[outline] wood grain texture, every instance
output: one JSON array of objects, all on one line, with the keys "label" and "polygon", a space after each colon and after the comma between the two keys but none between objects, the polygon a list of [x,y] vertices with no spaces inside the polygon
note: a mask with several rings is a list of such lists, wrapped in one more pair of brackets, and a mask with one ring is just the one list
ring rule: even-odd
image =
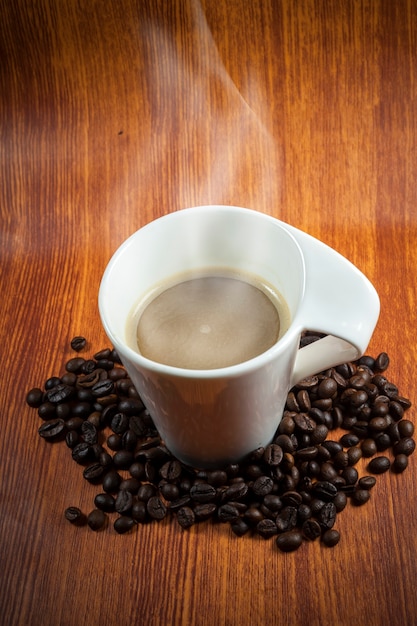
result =
[{"label": "wood grain texture", "polygon": [[381,317],[368,351],[374,355],[384,349],[391,355],[390,377],[411,400],[417,397],[414,354],[417,242],[417,4],[412,0],[304,0],[255,1],[87,0],[0,2],[0,330],[2,363],[0,370],[0,620],[5,626],[103,624],[258,626],[264,624],[327,626],[351,624],[417,624],[415,519],[417,495],[414,458],[405,474],[381,476],[366,507],[348,507],[338,518],[341,542],[333,551],[307,542],[296,554],[279,554],[270,541],[234,538],[226,527],[207,524],[183,533],[173,522],[145,526],[133,535],[117,536],[109,529],[98,534],[70,527],[61,514],[69,504],[90,509],[96,489],[85,482],[63,446],[48,446],[37,436],[38,420],[23,402],[27,389],[60,372],[71,354],[67,344],[75,334],[87,335],[91,353],[107,344],[98,316],[97,293],[101,275],[111,254],[127,236],[154,217],[188,206],[217,203],[235,204],[267,212],[317,236],[353,261],[374,283],[381,297]]}]

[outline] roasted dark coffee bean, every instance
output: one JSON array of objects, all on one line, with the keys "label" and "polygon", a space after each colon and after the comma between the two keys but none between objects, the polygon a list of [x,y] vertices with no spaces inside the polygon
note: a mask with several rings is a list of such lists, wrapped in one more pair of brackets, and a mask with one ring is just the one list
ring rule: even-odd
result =
[{"label": "roasted dark coffee bean", "polygon": [[84,421],[81,426],[81,434],[85,442],[91,445],[97,443],[98,439],[98,432],[96,427],[92,423],[88,421]]},{"label": "roasted dark coffee bean", "polygon": [[98,365],[95,361],[91,359],[87,359],[82,366],[81,370],[82,374],[89,374],[93,372],[98,366]]},{"label": "roasted dark coffee bean", "polygon": [[339,543],[340,539],[340,533],[335,529],[327,529],[323,534],[321,539],[324,545],[328,547],[333,547]]},{"label": "roasted dark coffee bean", "polygon": [[364,476],[359,479],[358,483],[358,487],[361,489],[366,489],[370,490],[371,489],[375,486],[376,482],[376,480],[374,476]]},{"label": "roasted dark coffee bean", "polygon": [[52,376],[45,381],[45,385],[44,386],[46,391],[50,390],[61,383],[61,379],[60,378],[56,376]]},{"label": "roasted dark coffee bean", "polygon": [[235,522],[240,516],[238,508],[234,505],[230,503],[225,503],[220,506],[217,510],[217,516],[220,522]]},{"label": "roasted dark coffee bean", "polygon": [[311,518],[312,514],[311,509],[306,503],[302,502],[297,508],[297,517],[299,522],[302,523],[306,520]]},{"label": "roasted dark coffee bean", "polygon": [[42,404],[38,407],[37,411],[40,418],[44,420],[51,420],[56,417],[56,405],[48,401],[44,402],[42,402]]},{"label": "roasted dark coffee bean", "polygon": [[182,471],[182,466],[180,462],[174,459],[163,464],[159,471],[160,476],[165,479],[170,481],[174,481],[179,479],[181,475]]},{"label": "roasted dark coffee bean", "polygon": [[[283,505],[286,506],[290,505],[291,506],[297,507],[301,504],[302,500],[302,497],[300,493],[296,491],[287,491],[282,494],[281,498],[280,498]],[[264,500],[265,502],[265,497]]]},{"label": "roasted dark coffee bean", "polygon": [[95,463],[86,467],[83,471],[83,476],[85,479],[93,484],[100,482],[105,472],[105,468],[99,463]]},{"label": "roasted dark coffee bean", "polygon": [[203,521],[211,518],[215,513],[217,508],[216,504],[212,503],[199,503],[194,506],[194,513],[197,519]]},{"label": "roasted dark coffee bean", "polygon": [[121,482],[122,482],[122,478],[119,473],[115,470],[110,470],[104,475],[102,483],[103,491],[107,493],[117,493]]},{"label": "roasted dark coffee bean", "polygon": [[111,449],[109,450],[116,451],[121,450],[122,446],[122,437],[116,433],[112,433],[107,439],[107,446]]},{"label": "roasted dark coffee bean", "polygon": [[283,456],[283,450],[279,445],[275,444],[271,444],[266,447],[263,455],[263,459],[267,465],[272,466],[277,466],[281,463]]},{"label": "roasted dark coffee bean", "polygon": [[72,349],[77,352],[78,352],[84,349],[86,345],[86,339],[82,336],[76,336],[74,337],[73,337],[70,343],[71,349]]},{"label": "roasted dark coffee bean", "polygon": [[73,397],[75,392],[74,387],[60,383],[49,389],[46,393],[46,397],[49,402],[56,404],[69,400]]},{"label": "roasted dark coffee bean", "polygon": [[60,419],[55,419],[44,422],[38,429],[38,433],[41,437],[47,441],[55,441],[65,435],[66,429],[64,420]]},{"label": "roasted dark coffee bean", "polygon": [[324,424],[318,424],[314,429],[310,436],[310,442],[315,446],[325,441],[329,431],[328,427]]},{"label": "roasted dark coffee bean", "polygon": [[369,462],[367,467],[370,472],[376,474],[381,474],[389,470],[391,464],[389,458],[385,456],[379,456],[374,458]]},{"label": "roasted dark coffee bean", "polygon": [[321,527],[325,529],[332,528],[335,522],[337,512],[334,502],[326,502],[317,514],[317,520],[321,526]]},{"label": "roasted dark coffee bean", "polygon": [[297,550],[301,546],[303,539],[301,532],[296,530],[292,530],[283,533],[278,536],[276,540],[276,544],[281,551],[285,552],[289,552]]},{"label": "roasted dark coffee bean", "polygon": [[337,384],[335,380],[329,377],[322,380],[318,386],[317,391],[319,398],[332,398],[336,394],[337,390]]},{"label": "roasted dark coffee bean", "polygon": [[149,483],[143,483],[139,489],[137,494],[137,498],[142,501],[146,502],[152,497],[156,495],[157,491],[156,487],[153,485]]},{"label": "roasted dark coffee bean", "polygon": [[313,491],[314,497],[319,499],[325,502],[332,501],[337,494],[337,487],[332,483],[328,481],[322,480],[324,481],[317,481],[313,487]]},{"label": "roasted dark coffee bean", "polygon": [[97,352],[93,355],[95,360],[97,361],[103,359],[108,359],[111,355],[111,348],[105,348]]},{"label": "roasted dark coffee bean", "polygon": [[120,514],[128,514],[131,510],[133,503],[133,497],[132,493],[124,489],[120,489],[116,496],[115,503],[115,510]]},{"label": "roasted dark coffee bean", "polygon": [[94,503],[97,508],[106,512],[113,512],[115,509],[115,500],[111,494],[105,493],[98,493],[94,499]]},{"label": "roasted dark coffee bean", "polygon": [[250,527],[243,518],[240,517],[235,521],[231,523],[231,529],[234,534],[239,537],[241,537],[245,535],[250,529]]},{"label": "roasted dark coffee bean", "polygon": [[352,493],[351,498],[352,503],[356,505],[356,506],[360,506],[364,504],[369,501],[370,497],[370,491],[367,489],[359,489],[361,488],[357,489]]},{"label": "roasted dark coffee bean", "polygon": [[382,433],[378,433],[374,434],[374,438],[377,449],[377,451],[381,452],[389,449],[391,445],[391,440],[387,432],[380,432]]},{"label": "roasted dark coffee bean", "polygon": [[297,508],[293,506],[287,506],[281,510],[275,518],[275,522],[279,532],[284,532],[293,528],[297,525]]},{"label": "roasted dark coffee bean", "polygon": [[142,481],[145,477],[145,465],[140,462],[136,461],[131,464],[129,468],[129,472],[132,477]]},{"label": "roasted dark coffee bean", "polygon": [[76,374],[81,372],[81,369],[85,361],[85,359],[81,357],[76,357],[71,359],[66,363],[65,368],[67,372],[76,373]]},{"label": "roasted dark coffee bean", "polygon": [[140,415],[145,408],[141,400],[137,398],[131,398],[127,399],[123,399],[119,401],[118,406],[118,411],[125,413],[130,416],[135,415]]},{"label": "roasted dark coffee bean", "polygon": [[79,401],[83,402],[87,402],[94,405],[95,399],[90,389],[86,388],[78,388],[76,392],[76,396]]},{"label": "roasted dark coffee bean", "polygon": [[103,528],[107,520],[107,516],[102,510],[98,509],[93,509],[95,510],[91,511],[87,517],[87,524],[93,531],[97,531]]},{"label": "roasted dark coffee bean", "polygon": [[392,463],[391,468],[393,472],[398,473],[402,473],[408,466],[408,456],[405,454],[401,453],[396,455],[393,462]]},{"label": "roasted dark coffee bean", "polygon": [[353,446],[347,450],[348,464],[350,465],[354,465],[362,458],[363,454],[362,449],[356,446]]},{"label": "roasted dark coffee bean", "polygon": [[398,442],[394,445],[393,450],[394,455],[405,454],[403,455],[410,456],[414,452],[415,448],[415,440],[410,437],[404,437]]},{"label": "roasted dark coffee bean", "polygon": [[230,485],[225,491],[223,495],[224,500],[239,500],[243,498],[247,495],[248,491],[248,486],[245,482],[241,481],[242,482],[237,482]]},{"label": "roasted dark coffee bean", "polygon": [[367,438],[362,441],[361,446],[362,453],[364,457],[370,457],[377,453],[377,448],[376,444],[374,440],[370,438]]},{"label": "roasted dark coffee bean", "polygon": [[55,413],[57,418],[62,419],[65,421],[70,418],[71,412],[71,408],[69,404],[70,403],[60,403],[62,404],[57,404]]},{"label": "roasted dark coffee bean", "polygon": [[178,499],[180,495],[180,491],[178,486],[174,484],[170,483],[166,483],[166,484],[160,486],[160,491],[165,500],[169,502],[174,501]]},{"label": "roasted dark coffee bean", "polygon": [[74,403],[72,407],[72,416],[76,417],[87,418],[93,410],[92,406],[90,402],[86,402],[81,401]]},{"label": "roasted dark coffee bean", "polygon": [[276,523],[270,519],[266,518],[259,521],[256,526],[256,532],[261,536],[266,539],[278,534],[278,529]]},{"label": "roasted dark coffee bean", "polygon": [[207,479],[208,483],[214,486],[218,486],[225,485],[227,481],[228,477],[226,472],[222,470],[214,470],[210,472],[209,472],[207,476]]},{"label": "roasted dark coffee bean", "polygon": [[141,482],[135,478],[130,477],[123,480],[120,484],[119,489],[128,491],[134,495],[137,494],[138,491],[141,486]]},{"label": "roasted dark coffee bean", "polygon": [[130,421],[128,416],[121,412],[117,412],[112,418],[110,423],[110,427],[113,433],[120,435],[124,433],[129,429],[130,425]]},{"label": "roasted dark coffee bean", "polygon": [[263,475],[255,480],[252,486],[252,491],[258,496],[264,496],[271,492],[274,486],[274,482],[273,479],[267,476]]},{"label": "roasted dark coffee bean", "polygon": [[70,522],[75,525],[80,526],[86,524],[86,517],[78,507],[71,506],[66,509],[64,513],[65,518]]},{"label": "roasted dark coffee bean", "polygon": [[305,539],[312,541],[316,539],[321,536],[322,530],[320,525],[317,520],[311,519],[306,519],[302,525],[301,531]]},{"label": "roasted dark coffee bean", "polygon": [[85,442],[81,442],[75,446],[72,450],[72,456],[73,460],[80,464],[86,464],[90,461],[93,460],[94,456],[93,451],[91,445]]},{"label": "roasted dark coffee bean", "polygon": [[335,479],[338,474],[337,471],[334,466],[331,462],[326,462],[321,465],[320,473],[319,478],[320,476],[321,480],[327,481],[331,481]]},{"label": "roasted dark coffee bean", "polygon": [[148,500],[146,505],[148,513],[152,519],[161,520],[166,516],[167,512],[167,508],[159,497],[153,496]]},{"label": "roasted dark coffee bean", "polygon": [[345,433],[339,440],[339,442],[343,447],[348,448],[352,446],[355,446],[359,444],[360,440],[356,434],[352,433]]},{"label": "roasted dark coffee bean", "polygon": [[26,403],[32,408],[37,408],[42,404],[43,400],[43,392],[40,388],[34,387],[36,388],[33,388],[27,393],[26,398]]},{"label": "roasted dark coffee bean", "polygon": [[333,500],[337,512],[340,512],[346,507],[347,503],[347,494],[342,491],[338,491],[338,492]]},{"label": "roasted dark coffee bean", "polygon": [[304,413],[300,413],[295,415],[293,419],[295,423],[298,430],[304,433],[310,433],[316,428],[316,423],[308,414]]},{"label": "roasted dark coffee bean", "polygon": [[176,518],[181,527],[185,529],[189,528],[196,522],[194,510],[187,506],[182,506],[177,512]]},{"label": "roasted dark coffee bean", "polygon": [[131,516],[122,515],[117,518],[114,522],[113,526],[115,531],[119,534],[124,534],[128,532],[137,525],[137,521]]},{"label": "roasted dark coffee bean", "polygon": [[341,476],[345,481],[346,485],[355,485],[358,479],[358,471],[352,466],[348,466],[350,467],[347,467],[342,471]]},{"label": "roasted dark coffee bean", "polygon": [[170,510],[175,512],[176,511],[185,506],[187,506],[191,504],[191,499],[189,495],[188,494],[184,494],[175,500],[170,502],[169,505]]},{"label": "roasted dark coffee bean", "polygon": [[100,397],[108,396],[113,393],[114,389],[114,382],[108,379],[104,379],[97,382],[91,389],[92,394],[97,398],[102,398]]},{"label": "roasted dark coffee bean", "polygon": [[142,501],[136,500],[133,503],[132,508],[130,514],[135,521],[139,523],[144,523],[148,518],[146,507],[146,503]]},{"label": "roasted dark coffee bean", "polygon": [[214,501],[216,497],[216,490],[213,486],[206,483],[200,483],[194,485],[190,490],[190,495],[193,500],[199,503],[206,503]]},{"label": "roasted dark coffee bean", "polygon": [[71,430],[67,432],[65,436],[65,440],[67,445],[70,449],[74,448],[79,442],[80,444],[80,436],[78,432],[73,430]]},{"label": "roasted dark coffee bean", "polygon": [[127,431],[123,433],[122,438],[122,447],[127,450],[131,451],[135,450],[138,442],[138,438],[136,434],[130,429],[127,430]]},{"label": "roasted dark coffee bean", "polygon": [[122,469],[127,470],[132,464],[134,460],[134,455],[132,451],[126,450],[117,450],[113,456],[113,460],[114,466],[118,469]]}]

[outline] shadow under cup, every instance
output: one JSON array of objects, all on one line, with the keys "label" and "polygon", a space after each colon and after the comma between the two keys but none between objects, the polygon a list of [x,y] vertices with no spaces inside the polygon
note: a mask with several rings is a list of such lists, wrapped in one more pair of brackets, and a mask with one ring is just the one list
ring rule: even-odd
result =
[{"label": "shadow under cup", "polygon": [[301,329],[292,323],[276,344],[264,353],[244,363],[214,370],[188,370],[165,365],[148,360],[131,347],[127,338],[128,321],[138,303],[158,284],[175,275],[194,270],[199,271],[227,269],[257,276],[274,287],[286,301],[293,321],[303,296],[305,276],[303,255],[295,238],[274,218],[251,210],[234,207],[198,207],[169,214],[143,227],[122,244],[112,258],[103,276],[99,296],[100,315],[106,332],[117,351],[167,447],[182,462],[200,468],[218,467],[239,460],[253,450],[270,442],[280,421],[289,387]]}]

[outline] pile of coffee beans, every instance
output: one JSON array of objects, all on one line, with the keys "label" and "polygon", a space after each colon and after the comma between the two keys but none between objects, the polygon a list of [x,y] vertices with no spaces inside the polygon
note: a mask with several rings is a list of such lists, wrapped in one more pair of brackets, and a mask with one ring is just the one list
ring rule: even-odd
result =
[{"label": "pile of coffee beans", "polygon": [[[346,363],[305,379],[297,384],[288,394],[284,415],[271,445],[253,451],[245,460],[216,470],[206,471],[189,468],[173,457],[165,446],[115,350],[108,348],[95,353],[91,359],[80,356],[87,343],[83,337],[74,337],[70,345],[78,354],[69,360],[62,375],[49,378],[41,388],[31,388],[26,397],[27,404],[35,409],[42,422],[38,432],[48,442],[64,441],[74,461],[81,466],[84,479],[98,487],[92,510],[86,515],[75,505],[65,510],[65,518],[74,525],[88,525],[94,532],[104,528],[112,521],[115,532],[123,534],[153,520],[160,521],[171,515],[184,530],[204,520],[229,524],[235,536],[256,535],[266,539],[273,538],[276,546],[283,552],[295,551],[304,541],[320,540],[325,546],[335,546],[341,537],[335,526],[338,515],[349,502],[359,507],[369,500],[378,475],[388,471],[399,473],[404,471],[415,448],[413,423],[403,416],[412,404],[384,374],[389,364],[388,354],[382,353],[375,358],[364,356],[355,362]],[[319,337],[307,332],[302,339],[303,346]],[[356,466],[360,459],[366,470],[361,477]]]}]

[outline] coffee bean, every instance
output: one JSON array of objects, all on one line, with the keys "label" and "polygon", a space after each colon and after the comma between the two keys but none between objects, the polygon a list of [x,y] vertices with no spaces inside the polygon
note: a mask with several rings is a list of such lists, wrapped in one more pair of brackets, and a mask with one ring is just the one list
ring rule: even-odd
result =
[{"label": "coffee bean", "polygon": [[261,536],[266,539],[278,534],[278,529],[276,523],[272,520],[268,518],[261,520],[257,523],[256,528],[256,532]]},{"label": "coffee bean", "polygon": [[71,359],[66,363],[65,367],[67,371],[67,372],[76,373],[76,374],[81,372],[81,369],[85,361],[85,359],[81,357],[76,357]]},{"label": "coffee bean", "polygon": [[263,456],[265,463],[270,466],[277,466],[281,463],[283,456],[283,451],[281,447],[275,443],[276,444],[271,444],[266,447]]},{"label": "coffee bean", "polygon": [[270,477],[263,475],[256,479],[252,486],[252,491],[258,496],[264,496],[271,492],[274,486],[274,482]]},{"label": "coffee bean", "polygon": [[321,536],[322,530],[320,525],[317,520],[312,519],[308,519],[303,522],[302,528],[302,533],[304,537],[308,540],[313,541]]},{"label": "coffee bean", "polygon": [[167,509],[160,498],[156,496],[152,496],[147,502],[147,510],[151,518],[159,520],[163,519],[166,515]]},{"label": "coffee bean", "polygon": [[358,487],[361,489],[366,489],[370,490],[371,489],[375,486],[376,482],[376,480],[374,476],[364,476],[359,479],[358,483]]},{"label": "coffee bean", "polygon": [[110,470],[104,475],[102,483],[103,491],[107,493],[117,493],[121,482],[122,482],[122,478],[119,473],[115,470]]},{"label": "coffee bean", "polygon": [[88,466],[83,470],[83,475],[85,479],[94,484],[100,482],[105,472],[105,470],[100,463],[96,463]]},{"label": "coffee bean", "polygon": [[404,437],[398,442],[393,446],[393,451],[395,455],[403,454],[407,456],[411,455],[415,449],[415,440],[410,437]]},{"label": "coffee bean", "polygon": [[392,471],[396,473],[402,473],[408,466],[408,456],[405,454],[401,453],[396,455],[393,462],[391,466]]},{"label": "coffee bean", "polygon": [[87,343],[85,338],[81,336],[74,336],[70,343],[71,348],[75,351],[78,352],[84,349]]},{"label": "coffee bean", "polygon": [[231,503],[226,503],[218,507],[217,516],[220,522],[232,522],[236,521],[239,517],[239,511],[237,507]]},{"label": "coffee bean", "polygon": [[359,489],[355,489],[351,496],[351,500],[354,505],[360,506],[366,503],[370,498],[370,493],[369,489],[363,489],[357,488]]},{"label": "coffee bean", "polygon": [[94,503],[97,508],[106,512],[111,512],[115,511],[115,500],[110,494],[106,493],[98,493],[94,499]]},{"label": "coffee bean", "polygon": [[177,512],[176,517],[179,524],[185,529],[191,527],[195,522],[195,516],[194,512],[191,508],[187,506],[182,506]]},{"label": "coffee bean", "polygon": [[199,503],[205,503],[214,501],[216,497],[216,489],[211,485],[207,483],[198,483],[193,486],[190,490],[190,495],[193,500]]},{"label": "coffee bean", "polygon": [[48,441],[55,441],[60,438],[64,436],[66,429],[64,420],[60,419],[56,419],[54,420],[49,420],[43,423],[38,429],[38,434],[44,439]]},{"label": "coffee bean", "polygon": [[147,512],[146,505],[143,501],[137,500],[133,502],[133,503],[131,511],[131,516],[136,522],[141,523],[145,523],[145,522],[147,518]]},{"label": "coffee bean", "polygon": [[133,497],[132,493],[124,489],[120,489],[116,496],[115,505],[115,510],[120,514],[128,514],[131,510],[133,503]]},{"label": "coffee bean", "polygon": [[317,515],[317,519],[322,528],[326,529],[330,528],[334,525],[337,513],[336,508],[334,502],[325,502],[324,506],[320,510]]},{"label": "coffee bean", "polygon": [[340,539],[340,533],[335,529],[329,529],[324,532],[322,536],[322,543],[328,547],[333,547],[339,543]]},{"label": "coffee bean", "polygon": [[40,388],[34,387],[36,388],[33,388],[27,393],[26,398],[26,403],[32,408],[39,408],[43,401],[43,392]]},{"label": "coffee bean", "polygon": [[381,474],[385,472],[389,469],[391,464],[389,458],[384,456],[379,456],[374,458],[369,462],[367,467],[370,472],[376,474]]},{"label": "coffee bean", "polygon": [[329,377],[321,381],[318,387],[317,393],[320,398],[332,398],[336,394],[337,390],[337,384],[334,379]]},{"label": "coffee bean", "polygon": [[107,520],[107,516],[102,510],[98,509],[93,509],[95,510],[91,511],[87,517],[87,524],[93,531],[97,531],[103,528]]},{"label": "coffee bean", "polygon": [[136,526],[137,522],[133,517],[122,515],[116,519],[113,526],[115,530],[118,534],[124,534],[129,531]]},{"label": "coffee bean", "polygon": [[71,506],[73,507],[67,507],[64,513],[66,519],[73,524],[77,526],[81,526],[87,523],[86,517],[78,507]]},{"label": "coffee bean", "polygon": [[281,551],[286,552],[291,552],[296,550],[300,547],[302,543],[303,537],[300,531],[295,530],[291,530],[283,533],[278,536],[276,540],[276,544]]}]

